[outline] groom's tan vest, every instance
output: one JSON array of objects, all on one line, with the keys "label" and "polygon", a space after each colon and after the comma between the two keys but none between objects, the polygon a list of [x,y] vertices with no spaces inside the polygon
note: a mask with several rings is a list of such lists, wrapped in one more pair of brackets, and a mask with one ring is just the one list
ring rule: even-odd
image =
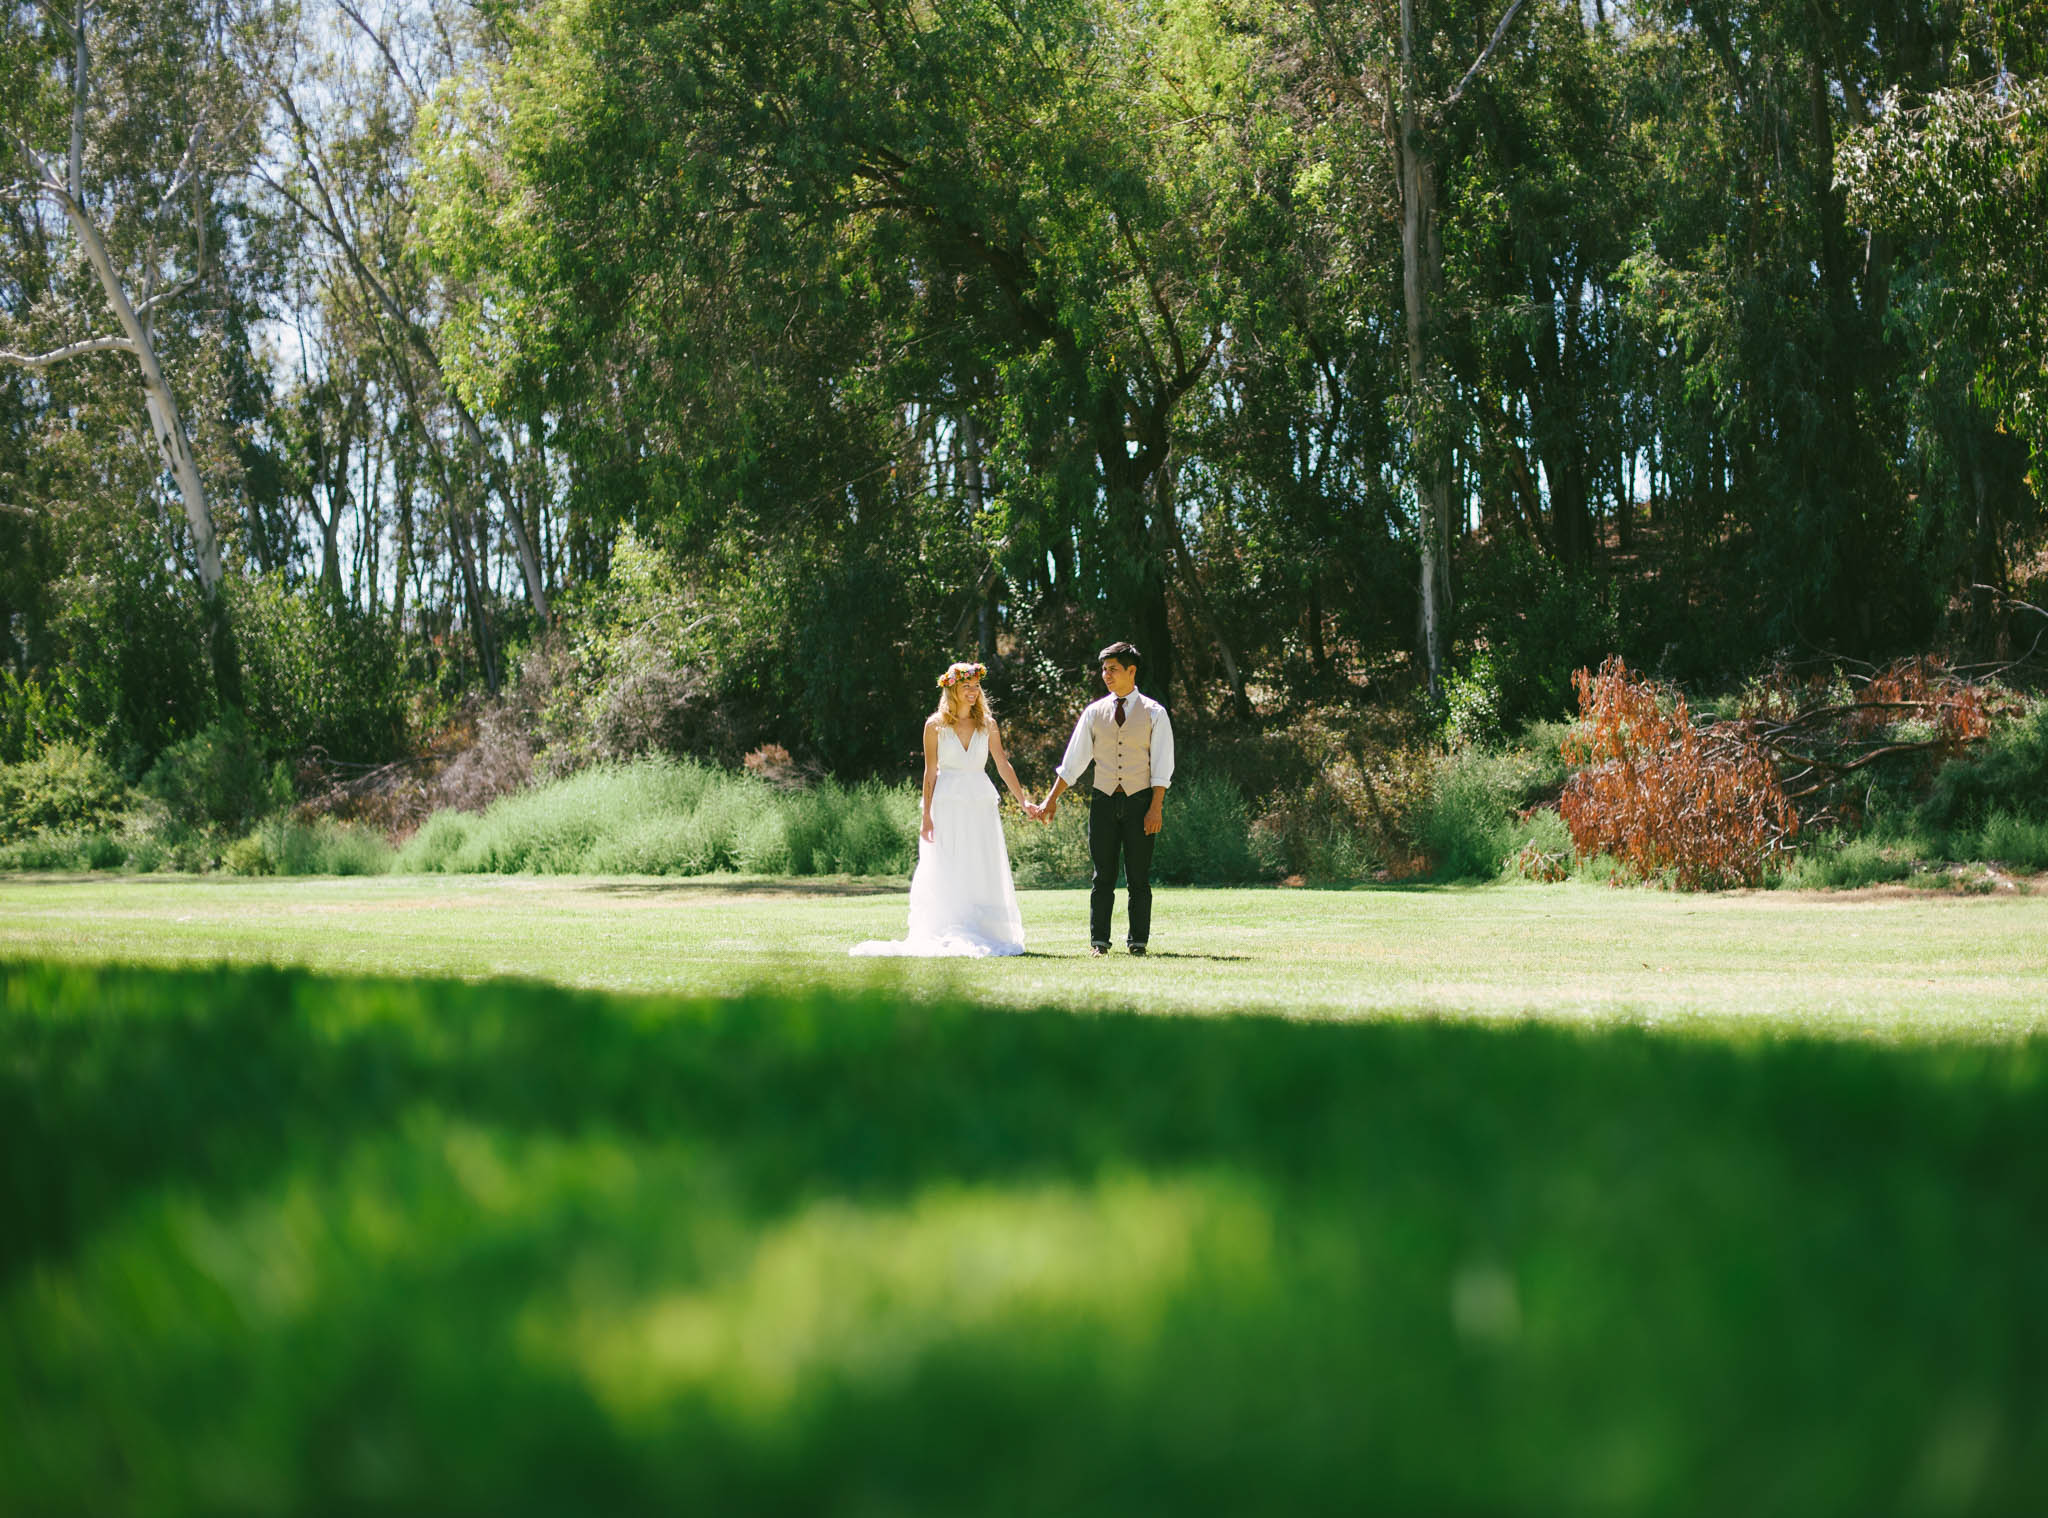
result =
[{"label": "groom's tan vest", "polygon": [[1152,722],[1148,709],[1136,693],[1125,701],[1125,723],[1119,727],[1114,720],[1114,697],[1104,700],[1092,708],[1095,789],[1112,794],[1120,788],[1128,794],[1151,786],[1150,757]]}]

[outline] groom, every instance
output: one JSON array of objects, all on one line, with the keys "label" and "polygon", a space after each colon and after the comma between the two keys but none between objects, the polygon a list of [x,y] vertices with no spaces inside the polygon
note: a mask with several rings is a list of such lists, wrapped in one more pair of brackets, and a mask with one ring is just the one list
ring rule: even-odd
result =
[{"label": "groom", "polygon": [[1156,836],[1163,825],[1163,800],[1174,770],[1173,736],[1166,708],[1136,690],[1140,653],[1130,642],[1115,642],[1098,654],[1101,677],[1109,693],[1086,708],[1079,718],[1047,799],[1031,813],[1044,822],[1054,817],[1059,798],[1067,789],[1077,789],[1082,773],[1094,764],[1088,831],[1093,870],[1090,915],[1091,955],[1100,956],[1109,952],[1111,919],[1120,859],[1126,876],[1128,893],[1128,948],[1136,956],[1147,952],[1152,901],[1149,874]]}]

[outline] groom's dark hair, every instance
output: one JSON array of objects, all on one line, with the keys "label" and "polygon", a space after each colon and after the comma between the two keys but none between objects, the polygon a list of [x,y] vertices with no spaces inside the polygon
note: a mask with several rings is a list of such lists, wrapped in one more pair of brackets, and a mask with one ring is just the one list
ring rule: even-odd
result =
[{"label": "groom's dark hair", "polygon": [[1118,641],[1103,649],[1097,656],[1097,665],[1114,658],[1133,670],[1141,665],[1141,657],[1138,649],[1128,641]]}]

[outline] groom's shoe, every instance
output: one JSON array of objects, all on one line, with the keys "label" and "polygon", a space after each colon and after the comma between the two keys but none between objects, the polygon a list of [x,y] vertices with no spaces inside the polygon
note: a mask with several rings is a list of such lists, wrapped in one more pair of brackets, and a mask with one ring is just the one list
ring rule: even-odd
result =
[{"label": "groom's shoe", "polygon": [[1132,955],[1141,956],[1145,955],[1147,951],[1147,946],[1143,943],[1133,943],[1128,946],[1129,951]]},{"label": "groom's shoe", "polygon": [[1101,957],[1106,956],[1109,950],[1109,945],[1102,943],[1090,943],[1090,957]]}]

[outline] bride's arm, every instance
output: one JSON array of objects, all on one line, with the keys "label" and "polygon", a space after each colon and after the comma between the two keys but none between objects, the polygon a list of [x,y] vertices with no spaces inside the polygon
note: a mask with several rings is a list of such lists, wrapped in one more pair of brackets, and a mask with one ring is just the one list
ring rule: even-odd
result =
[{"label": "bride's arm", "polygon": [[991,717],[987,723],[990,751],[1000,775],[1013,797],[1022,805],[1030,805],[1029,798],[1023,787],[1003,746],[996,721]]},{"label": "bride's arm", "polygon": [[933,825],[931,809],[933,792],[938,770],[937,745],[937,718],[927,720],[923,732],[924,769],[922,791],[920,838],[927,841],[933,840]]}]

